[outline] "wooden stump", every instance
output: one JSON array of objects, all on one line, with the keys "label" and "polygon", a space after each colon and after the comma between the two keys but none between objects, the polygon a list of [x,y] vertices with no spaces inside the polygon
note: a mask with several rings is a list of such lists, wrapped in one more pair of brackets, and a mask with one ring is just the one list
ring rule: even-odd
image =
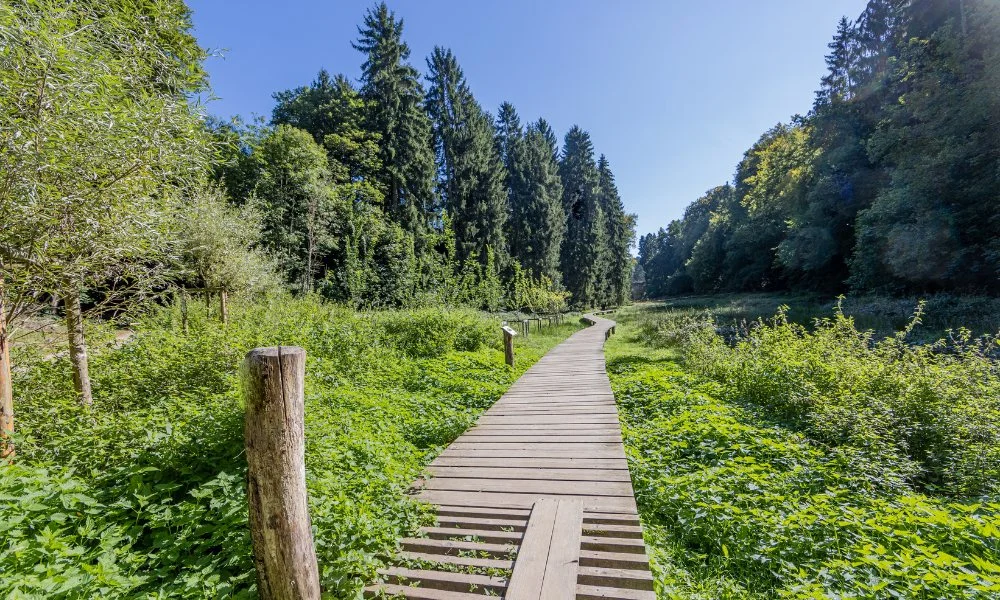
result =
[{"label": "wooden stump", "polygon": [[320,598],[319,574],[308,511],[304,459],[304,392],[305,350],[295,347],[257,348],[248,353],[244,363],[245,373],[246,418],[244,430],[248,465],[248,494],[251,535],[260,597],[264,600],[311,600]]}]

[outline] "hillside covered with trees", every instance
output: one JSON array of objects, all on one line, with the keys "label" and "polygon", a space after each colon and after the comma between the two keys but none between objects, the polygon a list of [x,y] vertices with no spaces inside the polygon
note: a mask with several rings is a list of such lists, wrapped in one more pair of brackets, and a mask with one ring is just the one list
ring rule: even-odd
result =
[{"label": "hillside covered with trees", "polygon": [[712,189],[687,207],[683,217],[639,240],[639,259],[649,296],[742,291],[784,290],[830,292],[922,293],[944,291],[1000,294],[1000,129],[1000,5],[990,0],[871,0],[857,20],[841,19],[830,47],[828,66],[810,113],[769,129],[742,157],[731,182]]}]

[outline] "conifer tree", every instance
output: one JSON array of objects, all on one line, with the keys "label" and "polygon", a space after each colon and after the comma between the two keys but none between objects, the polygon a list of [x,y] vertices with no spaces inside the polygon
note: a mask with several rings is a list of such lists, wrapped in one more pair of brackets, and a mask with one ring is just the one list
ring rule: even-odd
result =
[{"label": "conifer tree", "polygon": [[570,300],[575,307],[586,308],[595,306],[600,302],[601,274],[601,263],[607,255],[607,234],[603,213],[599,201],[599,173],[595,162],[593,145],[588,133],[577,126],[573,126],[565,137],[560,166],[560,175],[563,185],[563,207],[567,217],[567,230],[561,251],[561,267],[565,286],[572,295]]},{"label": "conifer tree", "polygon": [[475,261],[484,269],[491,260],[502,264],[506,255],[504,228],[507,218],[507,196],[504,184],[506,172],[494,144],[491,119],[474,99],[460,67],[451,51],[436,46],[428,62],[430,86],[427,97],[427,108],[432,120],[436,153],[438,158],[439,185],[454,234],[456,258],[460,266],[469,261]]},{"label": "conifer tree", "polygon": [[632,260],[630,248],[635,235],[635,217],[625,212],[623,203],[619,194],[609,162],[605,156],[601,155],[598,162],[599,180],[599,202],[605,216],[605,224],[607,229],[608,255],[604,262],[607,269],[607,300],[610,305],[619,306],[624,304],[629,300],[631,281]]},{"label": "conifer tree", "polygon": [[559,160],[559,151],[558,140],[552,128],[544,118],[539,118],[534,127],[541,133],[550,149],[553,158],[557,163]]},{"label": "conifer tree", "polygon": [[360,38],[352,46],[364,54],[366,59],[362,66],[361,95],[367,102],[366,127],[380,136],[380,156],[383,168],[382,177],[385,189],[386,212],[418,240],[425,231],[436,209],[434,189],[434,158],[431,143],[431,126],[423,105],[424,93],[416,69],[406,62],[410,55],[410,48],[402,39],[403,23],[383,2],[367,12],[363,27],[358,27]]},{"label": "conifer tree", "polygon": [[558,170],[559,166],[551,153],[549,144],[542,133],[530,126],[511,165],[511,213],[509,235],[511,255],[535,278],[546,278],[555,283],[560,283],[559,255],[566,228],[566,221],[562,203],[562,185]]}]

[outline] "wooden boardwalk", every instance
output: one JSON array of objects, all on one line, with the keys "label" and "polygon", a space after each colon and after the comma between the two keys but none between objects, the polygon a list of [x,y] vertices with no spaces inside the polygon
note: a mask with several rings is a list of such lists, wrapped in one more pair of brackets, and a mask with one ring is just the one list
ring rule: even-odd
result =
[{"label": "wooden boardwalk", "polygon": [[384,583],[368,588],[368,594],[398,595],[413,600],[472,600],[492,595],[514,600],[610,599],[643,600],[655,598],[621,437],[616,406],[605,368],[603,343],[614,327],[614,321],[588,315],[591,326],[572,335],[529,369],[473,426],[439,455],[429,467],[431,477],[422,483],[418,498],[438,506],[438,526],[422,529],[422,537],[403,540],[401,558],[407,565],[383,570]]}]

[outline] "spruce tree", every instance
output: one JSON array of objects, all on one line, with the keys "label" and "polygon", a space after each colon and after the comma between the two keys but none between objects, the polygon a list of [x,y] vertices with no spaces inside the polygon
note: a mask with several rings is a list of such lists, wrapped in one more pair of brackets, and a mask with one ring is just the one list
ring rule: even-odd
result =
[{"label": "spruce tree", "polygon": [[573,126],[565,137],[560,166],[560,175],[563,185],[563,207],[567,217],[567,230],[561,251],[561,267],[565,286],[572,295],[571,301],[574,306],[585,308],[597,306],[601,299],[602,276],[601,263],[607,255],[607,237],[604,215],[599,203],[599,174],[594,158],[594,150],[589,134],[577,126]]},{"label": "spruce tree", "polygon": [[492,123],[489,116],[474,99],[460,67],[451,51],[437,46],[428,60],[430,86],[427,97],[427,108],[432,120],[436,153],[438,158],[439,185],[454,234],[456,258],[461,265],[468,261],[476,261],[484,270],[492,260],[504,264],[506,253],[504,228],[507,218],[507,193],[504,185],[506,172],[494,144]]},{"label": "spruce tree", "polygon": [[360,38],[352,45],[367,58],[362,66],[360,95],[366,100],[366,128],[380,136],[380,156],[383,167],[381,176],[385,190],[386,212],[418,240],[427,228],[436,208],[434,189],[434,158],[431,143],[431,125],[423,106],[424,94],[416,69],[406,62],[410,55],[410,49],[402,39],[403,23],[383,2],[367,12],[363,27],[358,28]]},{"label": "spruce tree", "polygon": [[608,255],[605,265],[607,269],[607,299],[611,305],[619,306],[624,304],[629,300],[631,283],[632,260],[630,248],[635,235],[635,217],[625,212],[623,203],[619,194],[609,162],[605,156],[601,155],[598,162],[599,180],[599,202],[605,216],[605,223],[607,231]]},{"label": "spruce tree", "polygon": [[533,127],[536,129],[542,134],[549,148],[554,161],[559,162],[559,151],[558,140],[552,128],[544,118],[539,118]]},{"label": "spruce tree", "polygon": [[530,126],[511,165],[511,214],[509,236],[511,254],[535,278],[544,277],[555,283],[560,283],[559,255],[566,228],[565,215],[562,204],[562,184],[558,172],[559,166],[551,153],[549,144],[542,133]]}]

